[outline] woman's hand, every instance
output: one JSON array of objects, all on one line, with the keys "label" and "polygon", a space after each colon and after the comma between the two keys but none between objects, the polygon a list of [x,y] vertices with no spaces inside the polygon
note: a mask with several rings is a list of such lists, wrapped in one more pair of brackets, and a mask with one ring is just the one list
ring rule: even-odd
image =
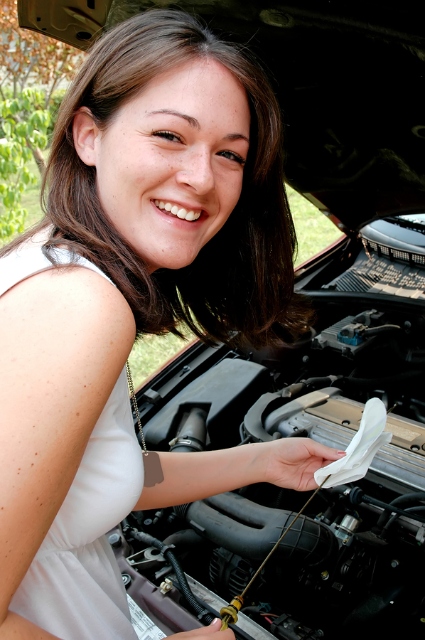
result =
[{"label": "woman's hand", "polygon": [[316,470],[344,456],[345,452],[336,450],[316,442],[308,438],[295,437],[275,441],[261,446],[268,447],[268,459],[266,463],[266,471],[267,481],[281,487],[301,491],[312,490],[318,487],[314,479],[314,474]]},{"label": "woman's hand", "polygon": [[231,628],[220,632],[221,624],[221,620],[217,617],[209,626],[185,632],[178,633],[171,636],[172,639],[179,640],[213,640],[215,635],[216,640],[234,640],[235,636]]}]

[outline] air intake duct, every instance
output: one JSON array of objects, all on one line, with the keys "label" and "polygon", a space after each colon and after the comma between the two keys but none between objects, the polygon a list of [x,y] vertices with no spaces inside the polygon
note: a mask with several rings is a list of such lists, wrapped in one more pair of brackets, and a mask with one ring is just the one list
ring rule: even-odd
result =
[{"label": "air intake duct", "polygon": [[[215,544],[243,557],[255,561],[262,561],[282,534],[295,518],[296,512],[271,508],[256,504],[234,493],[229,492],[190,504],[186,508],[185,518],[192,528],[199,534]],[[334,534],[328,526],[302,515],[298,519],[275,551],[276,557],[295,562],[311,568],[326,564],[338,547]],[[182,507],[178,511],[182,516]]]}]

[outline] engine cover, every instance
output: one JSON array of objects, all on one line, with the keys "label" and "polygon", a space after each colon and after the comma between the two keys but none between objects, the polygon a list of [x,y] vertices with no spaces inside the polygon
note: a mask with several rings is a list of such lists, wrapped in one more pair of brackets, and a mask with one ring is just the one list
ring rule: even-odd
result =
[{"label": "engine cover", "polygon": [[[270,413],[264,421],[264,428],[269,433],[279,432],[283,436],[289,436],[306,431],[311,438],[324,444],[341,449],[346,449],[354,434],[359,428],[364,405],[341,395],[340,389],[332,388],[312,392],[290,402]],[[378,452],[373,460],[370,469],[388,478],[403,482],[411,488],[422,490],[425,485],[425,428],[423,424],[389,413],[387,420],[386,430],[393,434],[391,443],[383,446]]]}]

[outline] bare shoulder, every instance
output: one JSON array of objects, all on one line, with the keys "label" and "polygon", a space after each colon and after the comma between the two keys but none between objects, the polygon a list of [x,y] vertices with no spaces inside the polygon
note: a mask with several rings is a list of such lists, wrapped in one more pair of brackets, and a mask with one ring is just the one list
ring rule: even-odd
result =
[{"label": "bare shoulder", "polygon": [[135,325],[131,311],[121,293],[106,278],[82,266],[73,268],[48,270],[24,280],[0,297],[0,441],[0,465],[4,476],[0,488],[0,557],[4,579],[0,592],[0,615],[4,618],[10,599],[20,582],[66,495],[78,468],[90,435],[119,377],[134,341]]},{"label": "bare shoulder", "polygon": [[34,305],[40,308],[46,303],[58,310],[65,307],[70,307],[76,304],[89,310],[91,305],[100,314],[102,310],[107,311],[109,307],[113,308],[117,313],[131,316],[131,312],[126,301],[120,292],[108,279],[91,269],[78,266],[50,269],[34,275],[22,281],[16,285],[0,298],[0,304],[7,306],[18,302],[20,306]]},{"label": "bare shoulder", "polygon": [[63,335],[80,330],[90,332],[93,340],[98,335],[100,340],[117,331],[125,343],[127,338],[131,344],[134,340],[135,332],[134,318],[127,302],[118,289],[107,279],[93,270],[83,267],[68,267],[57,269],[50,269],[23,280],[0,298],[0,321],[19,323],[23,331],[31,327],[35,330],[57,327]]},{"label": "bare shoulder", "polygon": [[23,390],[28,384],[28,392],[32,399],[35,393],[43,394],[42,384],[53,387],[60,395],[67,388],[78,390],[83,381],[104,401],[112,389],[131,349],[135,336],[135,325],[132,313],[126,301],[117,288],[101,275],[84,267],[48,270],[24,280],[0,297],[0,373],[9,380],[16,378]]}]

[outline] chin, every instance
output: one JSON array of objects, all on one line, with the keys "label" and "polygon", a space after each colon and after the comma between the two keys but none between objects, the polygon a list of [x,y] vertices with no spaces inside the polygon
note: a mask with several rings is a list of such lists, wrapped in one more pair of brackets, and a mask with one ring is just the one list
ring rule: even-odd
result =
[{"label": "chin", "polygon": [[[182,269],[190,265],[196,259],[197,255],[193,255],[184,259],[180,256],[175,258],[176,259],[159,260],[155,262],[155,266],[150,266],[150,271],[152,272],[161,269],[177,270]],[[149,266],[153,264],[153,262],[148,262]]]}]

